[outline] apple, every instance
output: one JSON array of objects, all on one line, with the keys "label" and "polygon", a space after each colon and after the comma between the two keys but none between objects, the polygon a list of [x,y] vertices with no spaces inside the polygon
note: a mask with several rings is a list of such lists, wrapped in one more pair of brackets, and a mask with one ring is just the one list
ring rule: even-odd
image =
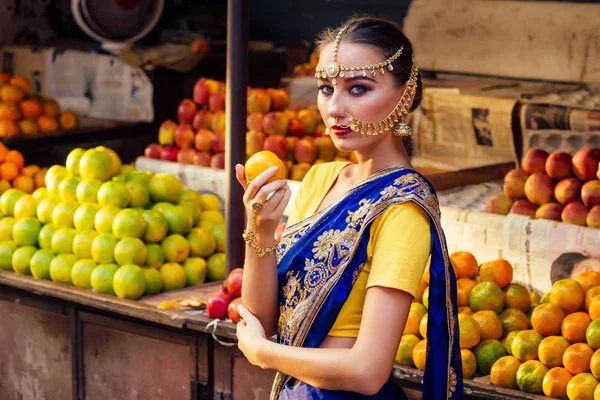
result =
[{"label": "apple", "polygon": [[259,131],[250,131],[246,133],[246,156],[250,156],[260,151],[262,151],[264,143],[266,136],[263,132]]},{"label": "apple", "polygon": [[595,205],[597,206],[592,207],[588,214],[586,218],[586,223],[588,227],[596,228],[600,228],[600,205]]},{"label": "apple", "polygon": [[600,180],[591,180],[585,183],[584,183],[581,189],[581,198],[584,205],[588,207],[593,207],[600,204]]},{"label": "apple", "polygon": [[579,225],[584,226],[586,225],[586,221],[588,210],[584,205],[578,202],[574,202],[566,205],[563,210],[561,217],[562,221],[566,223]]},{"label": "apple", "polygon": [[176,147],[181,148],[189,148],[193,146],[194,142],[194,132],[191,125],[184,124],[179,126],[176,130],[175,135],[175,143]]},{"label": "apple", "polygon": [[520,169],[513,169],[507,173],[504,179],[504,193],[508,196],[514,199],[520,199],[525,197],[524,187],[526,182],[529,175],[524,171]]},{"label": "apple", "polygon": [[262,131],[262,130],[264,115],[262,112],[254,112],[249,114],[248,114],[247,118],[246,125],[248,131]]},{"label": "apple", "polygon": [[283,233],[284,232],[286,227],[286,223],[282,223],[278,225],[275,231],[275,234],[277,242],[280,244]]},{"label": "apple", "polygon": [[177,148],[169,146],[165,146],[162,150],[160,155],[160,159],[165,161],[169,161],[176,162],[177,160],[178,151]]},{"label": "apple", "polygon": [[223,131],[214,131],[212,134],[211,144],[213,152],[217,153],[221,153],[225,151],[225,132]]},{"label": "apple", "polygon": [[225,108],[225,94],[220,92],[216,93],[210,95],[208,102],[209,110],[214,112],[220,110],[224,110]]},{"label": "apple", "polygon": [[564,207],[562,204],[554,203],[549,203],[541,205],[536,211],[535,216],[536,219],[545,219],[557,221],[561,221],[561,215],[563,211]]},{"label": "apple", "polygon": [[187,124],[191,125],[194,117],[198,109],[197,105],[193,101],[188,99],[184,99],[179,105],[177,110],[177,114],[180,124]]},{"label": "apple", "polygon": [[321,123],[319,124],[318,124],[316,128],[315,137],[319,137],[328,136],[326,131],[327,131],[325,124]]},{"label": "apple", "polygon": [[178,126],[174,121],[170,120],[166,120],[160,125],[159,129],[158,140],[160,145],[167,146],[172,146],[174,143],[175,132]]},{"label": "apple", "polygon": [[583,182],[576,178],[571,177],[562,180],[557,183],[554,190],[554,196],[559,203],[565,205],[578,200],[580,196],[580,192],[583,184]]},{"label": "apple", "polygon": [[301,139],[295,144],[294,149],[294,156],[296,160],[300,163],[312,163],[316,159],[317,155],[317,148],[314,143],[309,140],[305,139]]},{"label": "apple", "polygon": [[196,153],[194,149],[190,148],[183,148],[178,151],[177,158],[177,162],[185,164],[193,164],[194,157]]},{"label": "apple", "polygon": [[548,157],[545,164],[545,170],[548,176],[554,179],[558,180],[563,179],[567,177],[571,174],[572,161],[572,157],[568,154],[563,152],[552,152]]},{"label": "apple", "polygon": [[283,111],[289,119],[296,118],[297,116],[297,110],[290,109],[288,108],[289,109],[284,109]]},{"label": "apple", "polygon": [[572,159],[573,171],[576,177],[584,181],[588,181],[596,178],[598,171],[600,160],[600,148],[594,147],[588,147],[577,152]]},{"label": "apple", "polygon": [[208,167],[210,166],[211,156],[210,152],[204,151],[197,151],[193,159],[193,164],[197,166],[201,166]]},{"label": "apple", "polygon": [[209,317],[211,318],[226,319],[228,315],[228,307],[232,300],[230,296],[226,294],[220,293],[215,293],[210,296],[207,303],[207,312]]},{"label": "apple", "polygon": [[203,129],[210,129],[213,117],[213,113],[205,109],[201,109],[196,113],[192,122],[192,128],[196,131]]},{"label": "apple", "polygon": [[539,205],[545,204],[549,202],[554,192],[555,184],[553,180],[542,172],[536,172],[527,179],[524,190],[527,198],[530,201],[534,204]]},{"label": "apple", "polygon": [[144,156],[148,158],[159,159],[160,159],[161,153],[164,147],[158,144],[150,144],[145,148],[144,152]]},{"label": "apple", "polygon": [[202,56],[206,55],[210,50],[210,45],[208,41],[203,39],[195,39],[190,46],[190,49],[194,52],[199,54]]},{"label": "apple", "polygon": [[271,105],[271,99],[266,89],[251,89],[248,95],[247,100],[247,111],[251,113],[254,112],[259,112],[266,113],[270,111]]},{"label": "apple", "polygon": [[293,165],[291,172],[290,179],[293,180],[298,181],[302,181],[302,180],[311,168],[311,164],[303,162]]},{"label": "apple", "polygon": [[221,88],[220,83],[214,80],[205,78],[200,78],[195,84],[193,90],[193,100],[198,104],[204,105],[208,104],[208,101],[211,94],[218,92]]},{"label": "apple", "polygon": [[268,136],[265,140],[263,146],[263,150],[267,150],[272,152],[278,156],[281,160],[285,160],[288,151],[286,137],[273,135],[274,136]]},{"label": "apple", "polygon": [[241,297],[242,293],[243,269],[241,268],[237,268],[232,270],[229,274],[227,278],[227,290],[230,296],[237,298]]},{"label": "apple", "polygon": [[224,169],[225,167],[225,153],[215,153],[211,158],[210,162],[210,166],[211,168],[220,169]]},{"label": "apple", "polygon": [[289,121],[288,117],[282,112],[277,111],[275,112],[270,112],[266,114],[263,120],[263,131],[268,135],[276,135],[285,136],[288,131]]},{"label": "apple", "polygon": [[547,152],[541,149],[537,148],[533,148],[528,151],[523,158],[522,163],[522,169],[529,174],[533,174],[539,172],[545,172],[545,164],[548,157],[549,156]]},{"label": "apple", "polygon": [[529,201],[527,200],[516,200],[513,204],[510,210],[510,213],[515,214],[528,216],[533,218],[538,207]]},{"label": "apple", "polygon": [[194,148],[199,151],[210,151],[212,147],[212,142],[213,132],[209,130],[205,129],[201,129],[196,132],[194,139]]},{"label": "apple", "polygon": [[271,106],[272,110],[277,111],[282,111],[286,109],[289,105],[290,101],[290,96],[286,89],[275,89],[271,88],[266,90],[271,99]]},{"label": "apple", "polygon": [[311,135],[315,134],[317,125],[318,125],[320,120],[320,116],[314,111],[309,109],[303,109],[298,111],[297,118],[303,122],[304,126],[304,135]]},{"label": "apple", "polygon": [[314,142],[317,148],[317,158],[326,161],[332,161],[335,157],[337,153],[337,149],[334,144],[331,138],[327,136],[323,136],[314,138]]},{"label": "apple", "polygon": [[294,159],[294,151],[296,143],[300,140],[298,137],[290,136],[286,136],[285,138],[287,143],[287,147],[288,149],[286,158],[289,160],[293,161]]},{"label": "apple", "polygon": [[228,306],[228,317],[232,322],[232,323],[236,324],[242,319],[238,311],[237,307],[242,304],[241,298],[234,298]]},{"label": "apple", "polygon": [[225,111],[221,110],[214,112],[213,117],[211,123],[211,130],[214,131],[225,131],[226,127],[226,116]]},{"label": "apple", "polygon": [[493,213],[503,215],[507,215],[510,211],[513,204],[513,199],[503,194],[498,194],[491,197],[488,202],[487,213]]}]

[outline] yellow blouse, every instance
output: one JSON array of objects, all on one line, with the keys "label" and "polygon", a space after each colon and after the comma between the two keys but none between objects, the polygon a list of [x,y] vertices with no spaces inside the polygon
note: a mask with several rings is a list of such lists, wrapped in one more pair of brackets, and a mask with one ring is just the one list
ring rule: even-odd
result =
[{"label": "yellow blouse", "polygon": [[[399,289],[415,296],[429,256],[431,247],[430,220],[425,211],[413,202],[391,206],[374,220],[370,229],[370,238],[367,249],[367,261],[330,331],[328,336],[347,337],[357,337],[361,321],[366,292],[369,287],[378,286]],[[342,170],[349,162],[331,162],[313,166],[305,177],[295,198],[288,219],[288,226],[314,214]]]}]

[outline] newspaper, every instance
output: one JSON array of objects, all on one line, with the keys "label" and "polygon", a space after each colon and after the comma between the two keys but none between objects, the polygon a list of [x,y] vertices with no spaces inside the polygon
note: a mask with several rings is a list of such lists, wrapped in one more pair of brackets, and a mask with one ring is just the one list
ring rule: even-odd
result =
[{"label": "newspaper", "polygon": [[418,140],[415,144],[419,155],[461,168],[468,168],[499,163],[516,161],[517,157],[513,139],[511,124],[513,110],[517,101],[515,98],[497,98],[482,96],[460,94],[457,90],[444,88],[440,89],[426,89],[421,105],[416,114],[414,122]]},{"label": "newspaper", "polygon": [[154,119],[153,100],[153,86],[149,79],[141,68],[133,67],[125,63],[117,57],[86,52],[68,51],[60,53],[53,50],[46,52],[45,80],[46,84],[45,95],[56,98],[63,108],[72,110],[80,114],[102,119],[122,121],[141,121],[150,122]]}]

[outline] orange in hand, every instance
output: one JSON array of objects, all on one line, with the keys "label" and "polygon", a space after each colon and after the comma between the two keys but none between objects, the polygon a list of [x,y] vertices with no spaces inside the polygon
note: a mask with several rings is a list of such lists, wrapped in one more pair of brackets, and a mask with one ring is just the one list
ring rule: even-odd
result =
[{"label": "orange in hand", "polygon": [[274,176],[269,179],[266,183],[281,179],[285,179],[285,166],[281,160],[273,153],[269,151],[260,151],[251,156],[247,161],[245,165],[245,170],[246,180],[248,184],[258,176],[270,167],[277,166],[278,169]]}]

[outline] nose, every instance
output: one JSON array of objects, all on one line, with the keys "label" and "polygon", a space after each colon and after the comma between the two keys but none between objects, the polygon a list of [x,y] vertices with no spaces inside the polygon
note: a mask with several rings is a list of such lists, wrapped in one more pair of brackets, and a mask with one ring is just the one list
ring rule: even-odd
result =
[{"label": "nose", "polygon": [[345,107],[341,98],[338,94],[340,92],[335,92],[330,99],[328,106],[328,111],[329,117],[335,121],[336,119],[342,123],[344,118],[347,114],[346,113]]}]

